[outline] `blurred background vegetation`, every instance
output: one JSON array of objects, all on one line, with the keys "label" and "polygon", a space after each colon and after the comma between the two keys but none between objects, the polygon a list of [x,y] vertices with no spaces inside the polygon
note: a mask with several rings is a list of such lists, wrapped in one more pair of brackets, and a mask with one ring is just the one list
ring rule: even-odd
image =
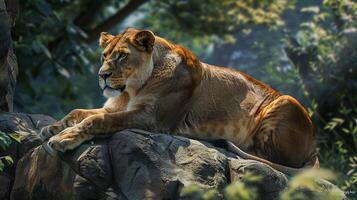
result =
[{"label": "blurred background vegetation", "polygon": [[318,139],[318,149],[322,167],[333,170],[338,176],[337,184],[344,189],[357,191],[357,70],[357,2],[349,0],[220,0],[102,0],[19,0],[20,8],[15,28],[12,33],[19,69],[18,81],[15,96],[15,111],[31,113],[44,113],[59,119],[74,108],[91,108],[101,106],[104,101],[97,83],[97,72],[99,68],[100,52],[97,42],[100,31],[107,31],[113,34],[121,32],[125,27],[148,28],[164,38],[183,45],[190,49],[206,63],[236,68],[251,75],[283,93],[291,95],[301,101],[308,110],[314,122]]}]

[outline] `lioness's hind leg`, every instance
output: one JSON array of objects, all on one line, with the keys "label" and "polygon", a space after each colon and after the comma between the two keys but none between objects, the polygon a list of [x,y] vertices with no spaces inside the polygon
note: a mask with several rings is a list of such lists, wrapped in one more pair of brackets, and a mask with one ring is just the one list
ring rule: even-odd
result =
[{"label": "lioness's hind leg", "polygon": [[315,151],[315,143],[312,123],[305,109],[292,97],[285,95],[275,100],[265,108],[263,108],[261,125],[254,138],[256,146],[255,147],[259,154],[263,154],[263,156],[272,161],[281,164],[292,167],[303,167],[311,158]]}]

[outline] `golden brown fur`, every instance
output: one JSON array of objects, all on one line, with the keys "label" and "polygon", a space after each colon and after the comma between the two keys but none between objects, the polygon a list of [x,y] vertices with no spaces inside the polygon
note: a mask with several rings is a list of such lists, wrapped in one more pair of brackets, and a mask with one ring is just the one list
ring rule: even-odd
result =
[{"label": "golden brown fur", "polygon": [[100,45],[103,49],[103,64],[100,70],[100,85],[108,99],[103,108],[92,110],[74,110],[62,120],[42,130],[43,138],[51,137],[49,143],[55,150],[64,151],[75,148],[83,142],[97,136],[106,136],[124,129],[135,128],[158,132],[163,132],[203,139],[227,139],[242,150],[257,157],[245,157],[260,159],[271,165],[284,166],[299,168],[308,165],[318,165],[315,148],[315,139],[312,123],[305,109],[293,98],[279,93],[264,84],[241,72],[227,68],[213,66],[200,62],[198,58],[185,48],[171,43],[146,30],[128,29],[116,36],[112,36],[106,33],[101,34]]}]

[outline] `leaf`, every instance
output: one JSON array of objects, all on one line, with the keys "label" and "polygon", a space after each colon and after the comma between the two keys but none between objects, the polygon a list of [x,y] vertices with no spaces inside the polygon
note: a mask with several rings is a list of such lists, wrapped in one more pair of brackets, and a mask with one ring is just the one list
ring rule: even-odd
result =
[{"label": "leaf", "polygon": [[32,44],[32,48],[35,53],[40,54],[44,53],[45,56],[50,59],[52,58],[52,56],[50,52],[44,44],[38,41],[34,41]]},{"label": "leaf", "polygon": [[3,171],[4,167],[5,167],[5,163],[9,165],[14,163],[13,158],[12,160],[11,156],[4,156],[0,157],[0,172]]},{"label": "leaf", "polygon": [[69,71],[65,68],[57,64],[55,66],[57,71],[59,74],[67,79],[69,79],[71,76]]},{"label": "leaf", "polygon": [[8,134],[12,139],[19,143],[21,143],[22,137],[20,134],[16,133],[12,133]]},{"label": "leaf", "polygon": [[319,7],[315,6],[310,6],[312,7],[305,7],[301,9],[301,12],[318,13],[319,13],[320,10]]},{"label": "leaf", "polygon": [[5,133],[1,131],[0,132],[0,148],[4,150],[11,144],[11,140],[9,136]]},{"label": "leaf", "polygon": [[7,164],[11,164],[14,163],[13,158],[12,160],[11,156],[5,156],[1,158],[6,161]]},{"label": "leaf", "polygon": [[261,181],[263,177],[259,175],[253,173],[249,171],[245,173],[243,177],[244,180],[248,182],[253,183],[255,182],[256,183]]},{"label": "leaf", "polygon": [[338,118],[332,118],[332,120],[328,123],[327,124],[324,128],[326,130],[332,130],[336,127],[344,123],[344,119]]},{"label": "leaf", "polygon": [[240,182],[234,182],[225,188],[225,195],[226,199],[231,200],[237,199],[246,200],[251,200],[256,199],[258,198],[256,190],[256,188],[247,187],[244,183]]},{"label": "leaf", "polygon": [[53,11],[52,10],[51,6],[47,3],[44,1],[37,1],[35,4],[35,6],[39,12],[43,15],[48,17],[48,16],[52,14]]}]

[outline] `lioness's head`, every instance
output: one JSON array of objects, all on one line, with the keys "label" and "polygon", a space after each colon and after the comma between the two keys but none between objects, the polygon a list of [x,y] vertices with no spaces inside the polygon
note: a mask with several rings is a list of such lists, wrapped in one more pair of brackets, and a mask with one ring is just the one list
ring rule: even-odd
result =
[{"label": "lioness's head", "polygon": [[145,30],[140,30],[129,28],[122,33],[115,36],[109,34],[105,32],[102,32],[99,40],[99,46],[104,49],[101,57],[102,65],[99,71],[99,84],[103,91],[104,96],[108,97],[114,97],[120,95],[123,91],[134,92],[142,86],[151,75],[153,68],[152,54],[155,41],[155,36],[151,31]]}]

